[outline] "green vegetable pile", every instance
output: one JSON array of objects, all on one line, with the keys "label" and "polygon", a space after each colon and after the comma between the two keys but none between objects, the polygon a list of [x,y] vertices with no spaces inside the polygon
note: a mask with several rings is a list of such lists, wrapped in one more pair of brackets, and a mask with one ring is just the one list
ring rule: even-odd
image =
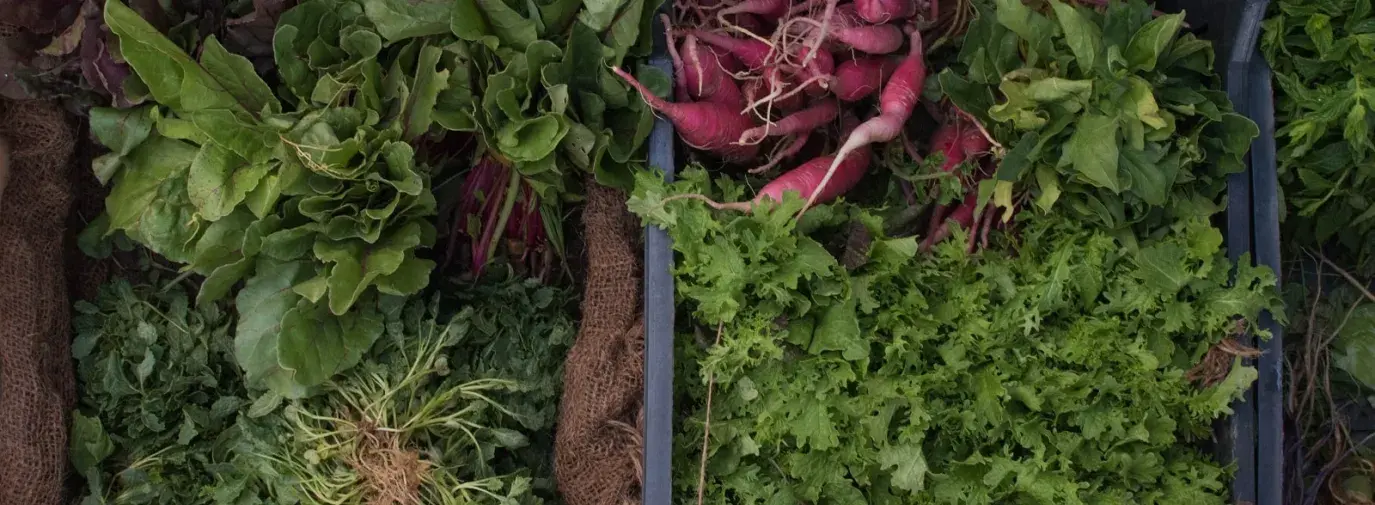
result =
[{"label": "green vegetable pile", "polygon": [[1208,216],[1222,210],[1218,200],[1226,186],[1226,175],[1244,170],[1243,156],[1258,131],[1254,122],[1234,112],[1213,70],[1215,58],[1211,43],[1181,31],[1184,14],[1153,15],[1137,3],[1114,2],[1102,13],[1053,0],[1047,2],[1054,16],[1038,14],[1019,0],[998,0],[995,7],[982,7],[961,48],[957,64],[938,75],[941,88],[957,106],[986,124],[995,139],[1009,147],[999,165],[995,179],[1020,183],[1029,189],[1037,208],[1046,213],[1066,213],[1109,230],[1130,229],[1147,236],[1178,221]]},{"label": "green vegetable pile", "polygon": [[195,306],[185,289],[178,284],[159,289],[167,280],[154,275],[138,283],[120,280],[102,286],[97,299],[75,305],[73,354],[77,361],[79,399],[70,436],[70,462],[85,482],[80,505],[115,503],[251,504],[263,492],[249,459],[238,451],[243,435],[238,416],[251,402],[241,373],[234,363],[228,313],[221,303]]},{"label": "green vegetable pile", "polygon": [[[960,49],[939,75],[939,94],[929,88],[923,99],[945,98],[986,126],[995,146],[996,179],[981,187],[979,215],[987,202],[1011,209],[990,242],[978,248],[966,228],[924,250],[921,237],[903,233],[915,213],[939,205],[944,181],[930,180],[902,202],[898,192],[854,194],[854,200],[816,207],[796,218],[805,200],[790,192],[781,203],[765,200],[742,212],[703,201],[736,202],[750,198],[748,184],[695,165],[671,185],[654,173],[639,176],[629,207],[648,223],[667,228],[676,250],[675,285],[689,320],[678,341],[681,408],[674,464],[678,500],[705,503],[938,504],[1227,504],[1230,469],[1211,454],[1212,427],[1258,376],[1227,350],[1244,333],[1267,335],[1253,323],[1263,311],[1283,313],[1274,273],[1244,257],[1235,265],[1224,254],[1222,233],[1209,222],[1221,209],[1226,175],[1238,171],[1257,126],[1233,111],[1214,74],[1212,45],[1181,31],[1183,15],[1159,15],[1143,2],[1113,2],[1102,8],[1010,0],[980,5]],[[866,182],[920,183],[907,169],[870,173]],[[879,166],[902,168],[904,157],[890,153]]]},{"label": "green vegetable pile", "polygon": [[1281,237],[1285,257],[1290,326],[1286,328],[1287,430],[1285,437],[1285,502],[1368,503],[1375,499],[1369,468],[1375,459],[1353,421],[1367,416],[1374,408],[1375,378],[1368,376],[1375,343],[1375,321],[1369,317],[1375,298],[1369,291],[1375,268],[1375,144],[1372,140],[1375,96],[1367,87],[1375,74],[1375,15],[1369,0],[1339,1],[1279,1],[1271,3],[1260,44],[1274,75],[1278,179],[1283,206]]},{"label": "green vegetable pile", "polygon": [[[275,434],[253,433],[252,448],[276,477],[272,493],[279,501],[315,503],[423,503],[446,504],[494,503],[513,504],[542,503],[534,494],[532,469],[542,469],[537,458],[529,468],[503,469],[496,465],[496,455],[526,448],[531,440],[522,428],[548,429],[552,426],[543,418],[523,418],[497,398],[529,402],[549,402],[551,398],[529,394],[550,378],[536,377],[525,383],[495,377],[479,377],[453,367],[471,358],[460,350],[483,323],[471,305],[445,323],[434,304],[412,302],[404,307],[396,304],[388,314],[389,330],[363,364],[328,384],[322,395],[288,405],[274,424]],[[547,403],[527,403],[523,410],[544,410],[551,406]],[[515,370],[497,370],[497,375],[519,373]]]},{"label": "green vegetable pile", "polygon": [[[552,450],[564,360],[576,332],[576,294],[565,278],[523,266],[567,255],[563,225],[589,183],[628,187],[641,168],[653,114],[609,68],[629,68],[654,87],[667,89],[667,77],[633,60],[650,52],[649,23],[658,4],[641,0],[499,2],[480,0],[311,0],[214,7],[225,12],[252,12],[225,28],[223,17],[177,5],[91,1],[88,31],[108,40],[99,57],[100,90],[115,106],[89,109],[90,132],[108,151],[92,160],[93,175],[110,190],[104,212],[79,237],[83,251],[115,261],[137,257],[95,301],[78,303],[76,357],[80,364],[80,398],[72,433],[72,460],[85,484],[82,504],[433,503],[556,503]],[[270,31],[270,45],[241,43],[248,28]]]},{"label": "green vegetable pile", "polygon": [[[275,89],[257,75],[248,59],[225,50],[213,36],[203,40],[195,60],[128,7],[115,0],[107,3],[103,17],[134,73],[124,88],[146,90],[153,103],[126,109],[92,109],[92,133],[112,151],[94,160],[95,175],[110,186],[106,212],[87,232],[87,243],[117,233],[205,278],[195,296],[198,305],[233,296],[239,317],[235,326],[235,355],[253,391],[265,389],[277,398],[304,398],[337,374],[355,365],[383,330],[376,305],[379,295],[416,295],[431,282],[438,202],[430,180],[468,167],[438,145],[459,141],[452,132],[474,132],[483,147],[469,157],[495,156],[513,165],[512,183],[531,187],[554,217],[561,202],[577,200],[575,167],[607,183],[627,180],[653,119],[649,109],[608,72],[578,71],[620,63],[630,52],[646,52],[648,15],[643,1],[547,4],[526,15],[499,2],[411,2],[380,0],[309,0],[281,15],[273,42],[280,82]],[[505,217],[486,226],[505,231],[515,198],[495,207]],[[545,219],[538,229],[562,240],[561,218]],[[471,216],[460,216],[451,235],[475,226]],[[475,193],[489,200],[506,189],[478,186]],[[499,233],[480,242],[483,249],[499,245]]]},{"label": "green vegetable pile", "polygon": [[1284,219],[1285,240],[1308,248],[1331,243],[1339,249],[1332,252],[1366,276],[1375,272],[1375,199],[1375,142],[1371,141],[1375,123],[1375,91],[1366,89],[1375,75],[1371,62],[1375,55],[1375,17],[1369,0],[1315,2],[1284,0],[1273,3],[1272,15],[1266,20],[1260,46],[1272,67],[1277,86],[1275,100],[1276,136],[1280,143],[1278,167],[1285,205],[1288,211]]},{"label": "green vegetable pile", "polygon": [[244,376],[234,363],[228,311],[222,302],[195,306],[181,284],[153,273],[133,282],[120,280],[104,286],[97,301],[77,303],[75,355],[78,360],[80,399],[72,431],[71,461],[86,481],[83,504],[122,503],[234,504],[283,503],[368,503],[372,499],[422,497],[424,503],[540,503],[553,498],[551,448],[562,361],[574,331],[566,308],[554,304],[568,293],[527,280],[497,281],[478,290],[485,296],[462,300],[458,314],[441,316],[441,308],[455,303],[385,297],[378,306],[385,333],[360,366],[329,382],[318,395],[275,409],[261,402],[251,403]]}]

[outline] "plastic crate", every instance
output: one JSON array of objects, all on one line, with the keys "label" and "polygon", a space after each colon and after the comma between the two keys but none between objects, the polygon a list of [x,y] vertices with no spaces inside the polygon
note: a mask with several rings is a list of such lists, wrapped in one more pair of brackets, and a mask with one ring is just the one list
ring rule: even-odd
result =
[{"label": "plastic crate", "polygon": [[[1167,12],[1186,11],[1191,31],[1215,43],[1218,72],[1237,111],[1257,121],[1261,133],[1253,144],[1247,171],[1230,177],[1228,188],[1228,207],[1225,218],[1227,248],[1234,261],[1251,252],[1255,261],[1279,270],[1278,216],[1279,208],[1276,184],[1273,107],[1269,69],[1256,44],[1269,0],[1161,0],[1156,7]],[[675,316],[674,285],[671,271],[674,258],[670,240],[663,229],[647,227],[644,254],[645,397],[643,505],[669,505],[673,503],[672,462],[675,408],[673,402]],[[1260,322],[1275,334],[1269,341],[1259,342],[1248,336],[1248,344],[1260,347],[1266,353],[1254,363],[1261,375],[1256,385],[1234,407],[1235,414],[1217,426],[1218,456],[1234,461],[1237,468],[1232,492],[1233,504],[1280,505],[1282,500],[1282,353],[1283,331],[1268,315]],[[671,179],[679,165],[672,125],[661,118],[657,121],[649,140],[649,163]],[[649,63],[672,75],[672,68],[664,48],[663,26],[655,18],[655,51]]]}]

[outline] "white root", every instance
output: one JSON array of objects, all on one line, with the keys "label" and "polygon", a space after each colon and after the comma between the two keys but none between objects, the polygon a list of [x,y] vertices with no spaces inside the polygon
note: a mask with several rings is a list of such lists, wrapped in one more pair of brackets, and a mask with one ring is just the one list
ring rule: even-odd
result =
[{"label": "white root", "polygon": [[827,0],[825,9],[819,27],[813,40],[808,46],[809,50],[807,55],[802,62],[802,66],[806,67],[819,50],[821,45],[825,38],[832,18],[838,2],[838,0]]},{"label": "white root", "polygon": [[809,136],[801,134],[794,137],[786,146],[781,149],[775,149],[776,152],[771,155],[767,164],[749,170],[749,174],[757,174],[765,172],[776,166],[784,160],[790,158],[800,152],[807,142]]}]

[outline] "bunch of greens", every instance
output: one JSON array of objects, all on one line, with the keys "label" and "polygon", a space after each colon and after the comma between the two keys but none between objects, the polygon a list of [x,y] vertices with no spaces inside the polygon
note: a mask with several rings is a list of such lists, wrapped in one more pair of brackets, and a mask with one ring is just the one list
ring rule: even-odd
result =
[{"label": "bunch of greens", "polygon": [[[240,316],[235,334],[236,356],[252,389],[269,389],[268,399],[303,398],[330,377],[354,365],[384,330],[376,306],[378,295],[411,295],[426,287],[434,263],[420,251],[436,241],[430,159],[438,159],[450,131],[474,131],[484,147],[478,156],[496,157],[515,171],[504,188],[477,188],[480,199],[505,202],[486,206],[493,214],[455,220],[455,228],[530,229],[508,221],[522,186],[542,199],[539,224],[561,248],[559,201],[570,198],[568,166],[584,169],[609,182],[625,181],[652,122],[650,110],[604,70],[634,52],[647,52],[649,6],[642,1],[507,5],[500,2],[369,0],[309,0],[281,15],[272,44],[280,82],[275,86],[258,77],[250,60],[227,51],[213,36],[202,41],[195,60],[119,0],[108,1],[103,16],[134,74],[124,88],[145,89],[154,102],[137,108],[92,110],[92,133],[113,151],[94,160],[94,173],[111,187],[106,214],[88,230],[87,238],[121,234],[206,278],[196,297],[201,305],[234,294]],[[495,251],[499,232],[481,245]]]},{"label": "bunch of greens", "polygon": [[[479,273],[504,250],[512,250],[536,271],[549,270],[541,255],[548,246],[558,257],[564,254],[560,199],[569,199],[569,176],[579,171],[589,173],[601,184],[629,189],[633,172],[642,166],[641,148],[653,124],[652,110],[608,70],[650,53],[650,23],[658,1],[629,0],[505,2],[464,0],[420,4],[433,12],[424,15],[412,6],[405,23],[398,17],[393,24],[406,33],[449,30],[460,39],[449,46],[455,59],[448,89],[439,97],[434,118],[446,128],[475,133],[477,141],[472,171],[463,179],[449,233],[467,242],[472,271]],[[636,75],[660,92],[667,93],[668,77],[647,65],[636,70]]]},{"label": "bunch of greens", "polygon": [[80,504],[259,504],[262,488],[249,462],[236,451],[242,438],[237,414],[247,405],[248,394],[234,361],[228,314],[219,303],[192,306],[186,292],[176,283],[163,288],[155,275],[149,283],[113,282],[102,286],[95,301],[75,304],[73,356],[77,359],[78,401],[70,437],[70,461],[86,483]]},{"label": "bunch of greens", "polygon": [[272,430],[252,432],[254,453],[264,473],[281,477],[272,480],[273,493],[282,502],[347,504],[384,503],[470,504],[485,503],[516,504],[541,503],[533,493],[531,471],[525,468],[510,471],[496,467],[497,454],[524,449],[530,442],[520,423],[530,423],[497,399],[531,389],[532,385],[494,377],[471,378],[458,364],[467,358],[460,353],[469,339],[481,339],[483,320],[471,306],[450,319],[437,316],[437,304],[391,298],[382,307],[388,330],[366,362],[325,385],[324,394],[288,405],[278,416]]},{"label": "bunch of greens", "polygon": [[487,378],[507,380],[517,384],[514,391],[492,394],[492,398],[509,408],[531,440],[528,446],[498,454],[492,464],[499,473],[513,473],[525,468],[533,476],[535,489],[551,497],[554,487],[552,465],[554,428],[563,381],[563,363],[578,331],[574,315],[576,297],[569,289],[544,285],[535,280],[512,278],[456,289],[459,305],[468,308],[469,331],[460,335],[450,351],[449,367],[451,376],[471,379]]},{"label": "bunch of greens", "polygon": [[1343,259],[1348,259],[1363,273],[1375,273],[1375,199],[1375,142],[1371,141],[1375,114],[1375,91],[1366,90],[1367,80],[1375,79],[1375,17],[1369,0],[1333,1],[1284,0],[1272,3],[1273,15],[1265,21],[1261,47],[1272,68],[1279,91],[1275,97],[1277,137],[1284,140],[1278,154],[1279,177],[1288,212],[1285,229],[1287,240],[1310,247],[1332,242],[1341,246]]},{"label": "bunch of greens", "polygon": [[[1027,4],[1020,0],[996,0],[996,6],[978,5],[979,14],[969,28],[955,66],[939,74],[940,86],[955,104],[984,123],[998,142],[1008,147],[997,170],[997,181],[1024,184],[1042,212],[1067,209],[1073,218],[1114,230],[1133,230],[1145,234],[1165,229],[1177,220],[1205,216],[1220,210],[1226,175],[1244,170],[1243,156],[1259,129],[1248,119],[1234,112],[1213,71],[1214,53],[1211,44],[1188,33],[1180,34],[1184,14],[1168,14],[1153,18],[1152,8],[1142,1],[1108,2],[1105,12],[1052,0]],[[1004,192],[1003,206],[1011,206],[1011,191]]]},{"label": "bunch of greens", "polygon": [[[1213,344],[1246,329],[1261,310],[1280,310],[1273,272],[1241,262],[1233,278],[1219,232],[1200,219],[1182,220],[1131,250],[1103,231],[1089,231],[1069,219],[1031,219],[1017,242],[970,256],[959,239],[940,243],[930,255],[919,254],[915,237],[888,237],[876,216],[853,206],[817,207],[795,222],[802,201],[790,198],[777,207],[761,206],[748,214],[714,210],[696,199],[666,200],[676,194],[697,194],[734,202],[746,189],[723,178],[713,185],[705,171],[691,170],[670,186],[651,173],[638,178],[630,208],[650,222],[668,229],[680,258],[675,267],[677,290],[706,334],[679,340],[687,363],[681,393],[692,399],[677,448],[678,489],[686,497],[696,493],[709,383],[715,384],[705,476],[707,503],[1068,503],[1225,504],[1227,471],[1192,443],[1211,437],[1210,425],[1256,378],[1256,370],[1236,364],[1216,384],[1196,384],[1185,377]],[[850,222],[863,226],[869,240],[846,240]],[[840,246],[863,259],[845,268],[837,258]],[[704,347],[720,324],[719,346]]]},{"label": "bunch of greens", "polygon": [[[385,102],[369,103],[364,92],[330,106],[287,112],[245,58],[226,52],[213,37],[205,40],[197,63],[126,6],[112,0],[105,8],[106,22],[121,41],[121,52],[159,105],[132,109],[92,111],[92,132],[113,151],[94,161],[97,177],[112,183],[105,216],[93,225],[95,233],[120,231],[151,250],[206,277],[197,295],[197,304],[210,303],[229,294],[240,281],[247,281],[237,297],[236,356],[253,388],[270,387],[276,396],[297,397],[354,363],[381,333],[381,322],[371,305],[376,293],[411,294],[426,286],[433,262],[416,256],[416,248],[433,243],[435,231],[427,218],[434,213],[435,201],[428,188],[429,171],[416,163],[414,148],[408,143],[427,128],[424,91],[407,91],[426,73],[423,65],[396,63],[386,77]],[[417,42],[413,47],[424,55],[438,50]]]}]

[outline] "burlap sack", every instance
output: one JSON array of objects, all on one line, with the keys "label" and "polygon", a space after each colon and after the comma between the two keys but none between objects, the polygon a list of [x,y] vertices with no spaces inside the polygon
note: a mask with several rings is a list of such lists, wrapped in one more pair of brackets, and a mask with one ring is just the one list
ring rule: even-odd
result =
[{"label": "burlap sack", "polygon": [[635,219],[627,212],[623,193],[590,183],[584,218],[588,264],[579,335],[567,358],[555,447],[555,471],[561,493],[568,505],[618,505],[638,502],[640,466],[643,377],[643,329],[639,316],[641,287],[639,234]]},{"label": "burlap sack", "polygon": [[75,141],[73,131],[59,106],[46,102],[16,102],[0,98],[0,135],[9,142],[8,181],[0,198],[0,505],[60,505],[66,469],[68,414],[74,402],[74,380],[70,355],[69,302],[63,264],[65,227],[73,195],[69,168]]}]

